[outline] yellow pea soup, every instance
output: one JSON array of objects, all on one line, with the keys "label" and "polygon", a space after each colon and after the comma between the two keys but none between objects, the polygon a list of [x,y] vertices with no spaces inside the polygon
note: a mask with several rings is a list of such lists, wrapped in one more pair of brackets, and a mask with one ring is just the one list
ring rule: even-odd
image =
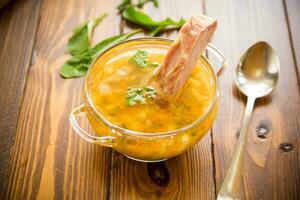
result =
[{"label": "yellow pea soup", "polygon": [[[179,154],[183,152],[199,141],[202,136],[208,131],[215,117],[217,109],[217,102],[212,106],[217,92],[216,78],[213,71],[206,59],[202,57],[194,68],[180,96],[174,101],[169,102],[168,106],[159,105],[153,98],[145,98],[144,104],[138,101],[133,105],[129,105],[127,97],[128,88],[144,88],[152,84],[155,66],[140,67],[132,58],[139,51],[147,51],[147,63],[153,62],[162,64],[165,55],[170,45],[169,41],[155,40],[144,41],[134,40],[117,46],[104,53],[94,64],[87,77],[87,82],[89,97],[98,113],[102,115],[107,121],[119,127],[130,130],[152,134],[158,134],[183,128],[193,123],[198,119],[202,117],[202,122],[192,128],[180,132],[174,136],[154,138],[150,137],[139,137],[115,133],[109,133],[117,137],[114,148],[127,156],[142,160],[156,160],[165,159]],[[90,123],[99,135],[106,135],[110,132],[104,124],[96,120],[94,116],[90,115],[88,116]]]}]

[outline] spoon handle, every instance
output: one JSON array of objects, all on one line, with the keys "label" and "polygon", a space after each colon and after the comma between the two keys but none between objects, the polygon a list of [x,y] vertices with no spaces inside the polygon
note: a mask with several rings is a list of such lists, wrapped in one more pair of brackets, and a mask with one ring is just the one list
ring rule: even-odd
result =
[{"label": "spoon handle", "polygon": [[230,166],[220,190],[218,195],[217,200],[220,200],[239,199],[240,193],[240,189],[242,181],[242,169],[244,157],[245,148],[247,139],[247,130],[250,120],[253,109],[255,98],[251,97],[248,97],[246,108],[243,121],[242,127],[240,131],[238,142],[238,143],[234,152],[232,160],[230,164]]}]

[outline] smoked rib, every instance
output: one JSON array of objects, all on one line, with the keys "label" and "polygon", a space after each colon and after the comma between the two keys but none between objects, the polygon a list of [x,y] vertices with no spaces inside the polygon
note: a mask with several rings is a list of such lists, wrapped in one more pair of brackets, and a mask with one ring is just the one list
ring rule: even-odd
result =
[{"label": "smoked rib", "polygon": [[194,67],[201,56],[212,37],[217,25],[216,19],[199,14],[195,14],[186,22],[180,30],[177,36],[175,41],[170,48],[166,56],[162,65],[158,70],[156,77],[156,81],[160,84],[163,94],[169,97],[175,97],[180,91],[183,87],[190,75]]}]

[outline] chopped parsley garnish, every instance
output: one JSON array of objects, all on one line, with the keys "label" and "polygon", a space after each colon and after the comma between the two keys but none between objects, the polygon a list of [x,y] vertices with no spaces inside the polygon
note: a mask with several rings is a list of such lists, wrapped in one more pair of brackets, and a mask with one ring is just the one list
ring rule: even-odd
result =
[{"label": "chopped parsley garnish", "polygon": [[146,98],[154,98],[156,94],[156,92],[155,88],[151,87],[152,86],[149,86],[140,88],[135,88],[129,87],[127,90],[127,97],[126,95],[127,104],[130,106],[132,106],[139,102],[141,104],[146,104]]},{"label": "chopped parsley garnish", "polygon": [[160,65],[160,63],[158,62],[151,62],[147,64],[151,67],[159,67]]},{"label": "chopped parsley garnish", "polygon": [[146,51],[142,50],[138,50],[133,56],[131,59],[135,62],[136,65],[142,68],[144,68],[148,66],[148,65],[146,61],[148,58],[148,53]]},{"label": "chopped parsley garnish", "polygon": [[137,52],[132,56],[130,60],[134,62],[135,63],[137,67],[143,68],[150,67],[159,67],[160,65],[160,63],[158,62],[149,62],[148,53],[146,51],[142,50],[137,50]]}]

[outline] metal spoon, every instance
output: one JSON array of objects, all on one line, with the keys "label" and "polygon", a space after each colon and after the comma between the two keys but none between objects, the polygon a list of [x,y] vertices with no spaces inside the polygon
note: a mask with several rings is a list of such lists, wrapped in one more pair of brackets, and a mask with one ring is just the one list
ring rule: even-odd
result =
[{"label": "metal spoon", "polygon": [[277,84],[279,76],[280,67],[279,60],[276,53],[268,43],[264,42],[258,42],[250,47],[240,59],[235,72],[235,81],[238,88],[243,94],[247,96],[247,103],[242,126],[240,133],[239,138],[230,166],[220,190],[217,198],[218,200],[231,199],[239,199],[242,180],[242,169],[244,157],[245,147],[247,139],[247,128],[249,123],[256,98],[264,97],[273,91]]}]

